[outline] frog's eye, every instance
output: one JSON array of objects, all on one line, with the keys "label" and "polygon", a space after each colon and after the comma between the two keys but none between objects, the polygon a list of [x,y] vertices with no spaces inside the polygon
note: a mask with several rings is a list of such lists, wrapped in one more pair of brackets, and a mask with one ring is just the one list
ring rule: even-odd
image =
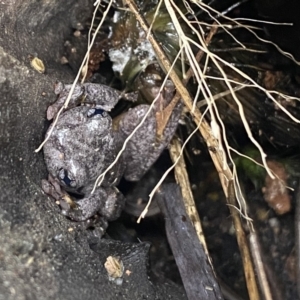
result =
[{"label": "frog's eye", "polygon": [[64,182],[65,184],[66,185],[70,187],[76,187],[76,181],[71,179],[68,174],[68,171],[62,168],[59,171],[59,176],[60,180]]},{"label": "frog's eye", "polygon": [[88,110],[87,115],[88,117],[92,117],[96,115],[100,115],[99,114],[103,116],[104,117],[108,116],[107,115],[107,112],[102,109],[98,108],[92,108]]}]

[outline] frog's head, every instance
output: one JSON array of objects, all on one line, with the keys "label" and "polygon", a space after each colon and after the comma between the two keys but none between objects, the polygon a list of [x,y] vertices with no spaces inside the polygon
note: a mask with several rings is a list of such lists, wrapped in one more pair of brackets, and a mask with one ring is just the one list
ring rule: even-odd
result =
[{"label": "frog's head", "polygon": [[78,159],[81,157],[73,158],[68,155],[68,152],[65,152],[61,145],[57,146],[57,143],[53,143],[53,140],[50,140],[50,144],[48,141],[44,147],[44,156],[47,168],[52,177],[57,179],[62,187],[70,191],[78,191],[82,187],[86,186],[87,182],[87,172],[84,164],[84,160]]},{"label": "frog's head", "polygon": [[[112,128],[112,121],[108,113],[98,108],[91,108],[87,106],[79,106],[66,111],[59,118],[48,140],[44,146],[44,156],[48,171],[55,178],[59,180],[61,186],[70,191],[77,192],[85,188],[114,160],[116,153],[116,146],[114,140],[114,134]],[[49,127],[48,133],[53,128]]]}]

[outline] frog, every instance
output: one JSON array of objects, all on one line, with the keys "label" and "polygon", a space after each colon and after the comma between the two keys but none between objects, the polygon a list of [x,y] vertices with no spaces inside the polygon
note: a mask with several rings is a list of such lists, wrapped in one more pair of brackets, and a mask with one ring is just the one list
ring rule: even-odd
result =
[{"label": "frog", "polygon": [[[49,195],[59,201],[63,213],[74,222],[86,222],[97,216],[106,228],[108,222],[117,219],[123,210],[126,200],[117,187],[122,177],[129,181],[139,181],[150,168],[170,142],[177,128],[182,110],[182,103],[178,102],[167,122],[162,134],[158,138],[156,113],[162,110],[167,105],[175,91],[171,82],[163,91],[153,90],[157,100],[151,108],[149,104],[140,104],[131,108],[120,116],[112,119],[110,112],[124,95],[124,93],[105,85],[93,83],[75,84],[75,86],[68,107],[64,108],[56,123],[52,123],[46,133],[47,140],[43,148],[44,158],[49,175],[48,181],[43,179],[42,186],[44,191]],[[54,91],[58,98],[47,110],[47,119],[54,119],[58,112],[63,106],[72,87],[70,84],[57,83]],[[114,161],[113,166],[107,171],[100,185],[93,191],[97,177],[108,169]],[[132,134],[125,147],[121,152],[125,141]]]}]

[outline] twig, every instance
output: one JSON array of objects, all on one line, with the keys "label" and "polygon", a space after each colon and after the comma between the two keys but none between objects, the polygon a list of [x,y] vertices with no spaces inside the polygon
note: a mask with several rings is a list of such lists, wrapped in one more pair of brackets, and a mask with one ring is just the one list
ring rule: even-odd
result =
[{"label": "twig", "polygon": [[[88,34],[88,49],[92,49],[90,47],[91,41],[91,37],[93,28],[97,13],[99,9],[99,7],[101,3],[101,1],[96,1],[93,5],[97,7],[94,9],[93,16]],[[83,74],[81,82],[81,84],[83,84],[85,80],[88,73],[88,68],[90,56],[90,51],[87,51],[87,55],[86,62],[85,66],[82,67],[82,71],[81,71]],[[95,37],[97,33],[95,31]],[[101,21],[100,22],[101,24]]]},{"label": "twig", "polygon": [[178,139],[174,138],[172,139],[169,151],[171,158],[174,164],[177,159],[180,156],[180,158],[175,167],[175,176],[177,184],[181,187],[182,197],[186,211],[196,231],[198,238],[200,242],[203,246],[206,254],[208,255],[208,259],[210,260],[208,251],[200,220],[195,203],[190,185],[188,174],[186,168],[185,162],[183,156],[180,155],[181,151],[182,147]]},{"label": "twig", "polygon": [[241,254],[244,267],[246,282],[250,299],[253,300],[259,300],[260,298],[255,278],[254,268],[252,262],[246,236],[241,224],[240,216],[239,212],[235,209],[236,203],[234,187],[234,182],[229,182],[228,195],[229,193],[228,199],[229,207],[231,215],[232,215],[235,228],[237,237],[237,240]]},{"label": "twig", "polygon": [[[252,30],[245,25],[236,21],[239,19],[233,19],[223,14],[222,17],[227,20],[231,21],[243,27],[256,37],[259,40],[267,44],[271,44],[272,45],[282,54],[290,59],[295,63],[300,66],[300,62],[296,60],[294,56],[290,53],[282,50],[277,44],[270,41],[262,38],[260,37]],[[205,7],[207,10],[211,10],[213,12],[217,14],[220,14],[220,12],[219,12],[208,5],[201,1],[201,4],[200,1],[197,3],[200,9],[202,8],[204,11]],[[283,23],[283,25],[291,25],[291,23]],[[256,20],[252,20],[255,22],[256,22]],[[260,22],[264,22],[266,21],[262,21]]]},{"label": "twig", "polygon": [[259,284],[263,295],[265,300],[273,300],[269,284],[267,278],[264,266],[262,259],[260,247],[259,246],[257,234],[254,232],[250,232],[249,237],[249,242],[252,256],[257,273],[258,279]]}]

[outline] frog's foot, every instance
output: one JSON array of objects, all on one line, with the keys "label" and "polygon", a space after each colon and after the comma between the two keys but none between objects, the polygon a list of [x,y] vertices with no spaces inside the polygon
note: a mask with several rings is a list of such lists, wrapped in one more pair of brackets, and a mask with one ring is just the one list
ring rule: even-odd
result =
[{"label": "frog's foot", "polygon": [[87,194],[85,198],[76,201],[76,207],[69,210],[65,210],[63,213],[71,219],[78,222],[85,221],[98,214],[104,219],[109,221],[117,219],[120,215],[123,209],[125,202],[124,196],[115,188],[101,188],[97,188],[93,194]]},{"label": "frog's foot", "polygon": [[[66,102],[67,98],[72,87],[72,85],[71,84],[67,85],[62,84],[64,83],[59,82],[57,83],[56,83],[54,91],[56,95],[59,95],[57,99],[53,104],[48,107],[47,112],[47,119],[50,120],[56,117],[56,116],[58,112]],[[74,90],[69,101],[68,109],[69,108],[74,107],[80,104],[84,94],[84,89],[82,85],[76,84],[74,88]]]},{"label": "frog's foot", "polygon": [[49,174],[48,176],[48,180],[43,179],[42,182],[42,190],[48,195],[56,201],[60,203],[59,204],[63,210],[67,210],[71,208],[71,207],[75,207],[75,203],[71,198],[67,192],[62,189],[58,180],[53,177]]},{"label": "frog's foot", "polygon": [[[121,93],[118,91],[105,85],[92,83],[84,83],[83,85],[79,84],[75,85],[73,92],[68,102],[68,106],[62,111],[84,104],[96,107],[105,111],[110,111],[117,103],[121,97]],[[48,107],[47,112],[47,119],[50,120],[56,117],[57,113],[65,104],[70,92],[72,88],[72,84],[65,85],[59,81],[55,86],[55,94],[59,95],[55,103]]]}]

